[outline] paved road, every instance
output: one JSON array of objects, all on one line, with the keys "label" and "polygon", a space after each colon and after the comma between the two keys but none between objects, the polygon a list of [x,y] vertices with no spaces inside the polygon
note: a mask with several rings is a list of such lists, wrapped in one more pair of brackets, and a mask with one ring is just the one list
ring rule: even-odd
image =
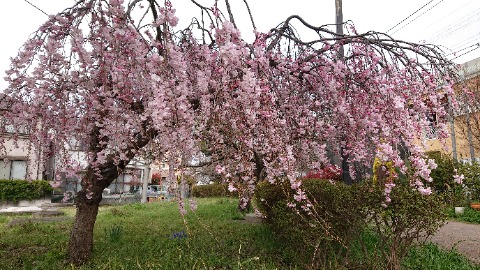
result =
[{"label": "paved road", "polygon": [[476,224],[471,224],[454,221],[448,221],[443,227],[439,229],[435,235],[430,239],[432,242],[437,244],[445,249],[450,250],[453,248],[457,250],[459,253],[463,254],[472,261],[477,264],[480,264],[480,225]]}]

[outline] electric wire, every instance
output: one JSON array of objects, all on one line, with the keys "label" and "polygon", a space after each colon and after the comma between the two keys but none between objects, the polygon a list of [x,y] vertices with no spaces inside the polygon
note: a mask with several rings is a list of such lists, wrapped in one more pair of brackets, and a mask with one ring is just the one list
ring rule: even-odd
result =
[{"label": "electric wire", "polygon": [[47,13],[35,5],[30,2],[31,1],[25,0],[24,1],[26,2],[36,9],[38,10],[47,16],[49,16]]},{"label": "electric wire", "polygon": [[463,52],[469,49],[474,48],[480,45],[477,44],[480,44],[480,39],[478,39],[473,42],[468,44],[463,47],[454,49],[455,50],[449,49],[449,52],[447,56],[454,55],[452,56],[457,56],[458,54]]},{"label": "electric wire", "polygon": [[420,17],[424,15],[425,14],[430,11],[444,1],[445,0],[441,0],[433,6],[431,7],[427,10],[405,24],[403,26],[392,33],[390,34],[392,35],[396,33],[404,28],[409,25]]},{"label": "electric wire", "polygon": [[418,12],[424,8],[432,2],[435,0],[430,0],[430,1],[414,12],[398,23],[392,27],[388,30],[385,32],[388,33],[399,25],[403,23],[403,22],[407,20]]},{"label": "electric wire", "polygon": [[480,39],[480,32],[477,33],[477,34],[470,36],[456,43],[455,43],[448,47],[453,50],[458,50],[456,49],[461,48],[463,47],[467,44],[472,43],[476,43],[476,41]]},{"label": "electric wire", "polygon": [[448,54],[445,55],[448,56],[452,55],[456,56],[456,54],[465,50],[475,47],[480,46],[480,43],[476,43],[471,45],[470,45],[466,47],[464,47],[455,51],[453,51]]},{"label": "electric wire", "polygon": [[460,57],[470,53],[476,50],[480,49],[480,43],[477,43],[475,48],[472,49],[466,52],[456,56],[456,57],[450,59],[450,60],[454,60]]},{"label": "electric wire", "polygon": [[437,32],[427,39],[429,43],[433,43],[443,38],[448,37],[460,30],[465,28],[470,25],[479,21],[480,21],[480,9],[477,9],[463,18],[458,20],[451,24],[447,27]]}]

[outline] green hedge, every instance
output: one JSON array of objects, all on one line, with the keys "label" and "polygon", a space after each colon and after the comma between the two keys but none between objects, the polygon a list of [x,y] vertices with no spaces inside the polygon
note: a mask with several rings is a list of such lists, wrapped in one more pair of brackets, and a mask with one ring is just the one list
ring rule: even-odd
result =
[{"label": "green hedge", "polygon": [[51,194],[52,188],[48,182],[49,181],[39,180],[30,181],[22,180],[0,180],[0,201],[10,201],[29,200],[38,199],[42,198]]},{"label": "green hedge", "polygon": [[[421,235],[430,235],[442,224],[446,217],[442,197],[436,194],[425,196],[421,194],[406,183],[398,183],[390,195],[391,200],[385,208],[384,186],[380,186],[368,181],[360,184],[348,185],[341,183],[331,183],[327,180],[313,179],[304,179],[301,187],[308,197],[308,201],[302,203],[294,200],[295,191],[291,189],[289,183],[271,184],[264,182],[258,184],[255,196],[257,208],[266,216],[266,221],[277,237],[290,246],[292,262],[298,264],[309,262],[313,268],[326,269],[383,269],[387,268],[392,269],[399,264],[401,259]],[[373,232],[377,237],[376,243],[370,245],[363,240],[364,232]],[[297,246],[302,246],[300,253],[295,252]],[[307,212],[303,209],[307,203],[310,205]],[[374,246],[370,250],[367,246]]]},{"label": "green hedge", "polygon": [[[325,257],[336,256],[346,258],[347,245],[360,237],[366,221],[366,214],[362,209],[362,204],[358,203],[361,191],[354,186],[349,186],[342,183],[331,184],[328,180],[314,179],[302,179],[302,188],[305,192],[311,204],[310,210],[306,213],[302,208],[303,204],[294,200],[295,191],[291,189],[288,181],[280,184],[271,184],[267,182],[262,182],[257,185],[255,196],[255,201],[258,208],[264,215],[267,223],[280,241],[293,248],[283,256],[291,259],[290,264],[302,264],[310,261],[319,269],[327,268]],[[336,268],[348,264],[355,268],[351,263],[341,262],[338,258],[338,265],[329,267]],[[312,254],[317,254],[316,261],[312,260]],[[295,203],[295,207],[286,205]],[[298,250],[298,246],[303,247]]]},{"label": "green hedge", "polygon": [[452,192],[453,187],[455,186],[453,177],[454,173],[454,170],[458,165],[451,157],[442,153],[438,151],[431,151],[426,153],[429,158],[434,160],[437,165],[437,168],[432,170],[430,175],[433,179],[432,184],[433,187],[436,192],[445,193]]},{"label": "green hedge", "polygon": [[480,201],[480,163],[476,162],[470,164],[460,164],[459,166],[458,173],[464,175],[463,183],[466,188],[465,192],[467,192],[468,196],[471,201],[476,201],[476,202]]},{"label": "green hedge", "polygon": [[[470,200],[475,201],[480,201],[480,165],[477,161],[470,164],[457,163],[449,156],[436,151],[437,152],[427,152],[428,157],[435,160],[437,168],[433,170],[430,175],[433,180],[431,184],[436,192],[444,195],[447,202],[450,206],[466,206]],[[455,173],[455,168],[458,168],[458,174],[463,174],[464,176],[463,185],[455,184],[453,177]]]},{"label": "green hedge", "polygon": [[191,195],[194,197],[204,198],[209,197],[218,197],[231,196],[231,193],[227,190],[227,186],[223,184],[218,183],[214,183],[212,184],[202,185],[193,187]]}]

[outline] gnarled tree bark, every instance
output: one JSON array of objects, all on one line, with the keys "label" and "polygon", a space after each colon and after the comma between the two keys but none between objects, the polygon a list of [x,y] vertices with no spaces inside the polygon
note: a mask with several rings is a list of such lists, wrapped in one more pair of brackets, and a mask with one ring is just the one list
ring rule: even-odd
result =
[{"label": "gnarled tree bark", "polygon": [[93,249],[93,230],[98,212],[99,204],[102,198],[102,192],[94,192],[92,199],[86,198],[87,192],[85,189],[77,193],[76,202],[76,210],[77,208],[74,224],[70,234],[70,240],[68,246],[68,262],[74,264],[79,265],[90,259]]}]

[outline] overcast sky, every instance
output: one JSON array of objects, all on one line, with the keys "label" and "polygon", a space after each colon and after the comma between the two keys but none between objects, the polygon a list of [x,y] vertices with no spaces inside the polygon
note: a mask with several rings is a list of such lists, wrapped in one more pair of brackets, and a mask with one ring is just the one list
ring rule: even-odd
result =
[{"label": "overcast sky", "polygon": [[[344,20],[352,20],[360,33],[372,30],[389,33],[395,38],[415,42],[420,42],[424,41],[443,46],[449,57],[459,64],[480,57],[480,0],[343,0],[343,6]],[[75,0],[17,0],[3,1],[0,10],[0,35],[2,39],[0,54],[0,71],[4,77],[3,71],[9,67],[9,58],[16,55],[18,49],[25,41],[47,18],[45,14],[31,6],[28,2],[32,3],[48,14],[54,14],[73,4]],[[312,24],[321,25],[335,22],[335,0],[250,0],[249,3],[259,31],[266,32],[290,15],[295,14],[299,15]],[[246,12],[243,6],[243,0],[229,0],[234,10],[235,19],[245,39],[252,39],[252,29]],[[187,0],[171,0],[180,20],[179,26],[189,23],[191,17],[197,14],[198,9]],[[210,7],[214,1],[210,0],[196,0]],[[0,84],[0,89],[6,88],[6,84],[2,78]],[[419,9],[419,11],[406,20],[406,18]],[[402,21],[396,28],[390,29]]]}]

